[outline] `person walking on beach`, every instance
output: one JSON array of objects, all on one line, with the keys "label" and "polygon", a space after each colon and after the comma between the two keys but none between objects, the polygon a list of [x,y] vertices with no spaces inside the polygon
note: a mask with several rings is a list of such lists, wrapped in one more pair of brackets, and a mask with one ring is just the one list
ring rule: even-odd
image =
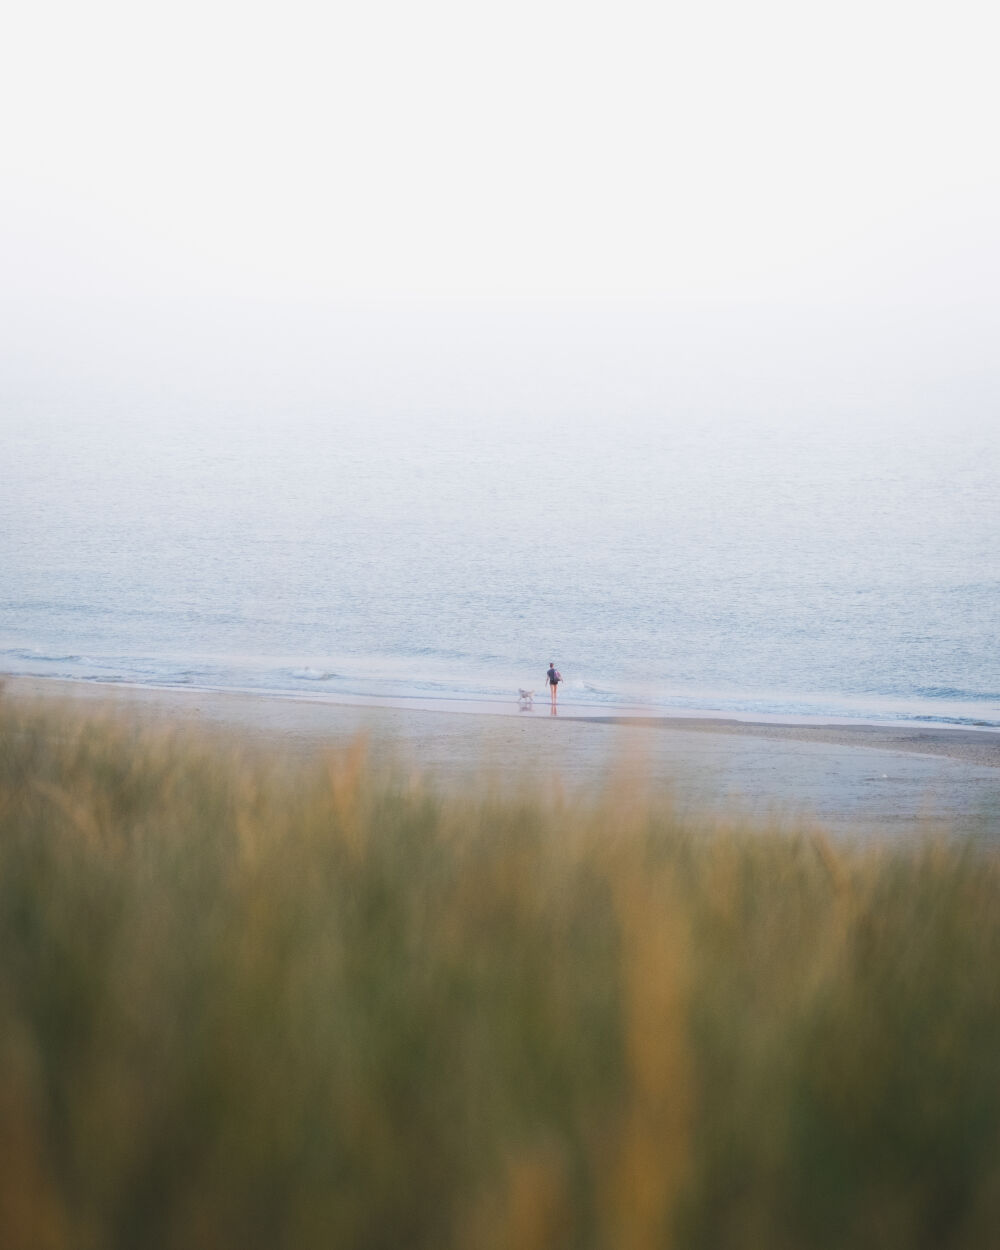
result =
[{"label": "person walking on beach", "polygon": [[557,688],[560,681],[562,680],[561,675],[554,667],[554,662],[550,661],[550,665],[547,671],[546,677],[546,681],[550,688],[551,705],[554,710],[557,703]]}]

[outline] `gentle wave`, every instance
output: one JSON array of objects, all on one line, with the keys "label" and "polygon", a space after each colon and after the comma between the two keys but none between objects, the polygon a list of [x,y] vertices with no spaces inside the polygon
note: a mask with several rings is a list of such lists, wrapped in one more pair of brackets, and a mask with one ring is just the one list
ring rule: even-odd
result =
[{"label": "gentle wave", "polygon": [[914,692],[918,697],[933,699],[944,699],[965,702],[995,702],[1000,703],[1000,693],[992,692],[979,692],[949,687],[935,687],[920,687]]},{"label": "gentle wave", "polygon": [[14,648],[6,650],[0,650],[0,657],[4,658],[17,659],[42,663],[89,663],[88,657],[78,654],[49,654],[29,648]]}]

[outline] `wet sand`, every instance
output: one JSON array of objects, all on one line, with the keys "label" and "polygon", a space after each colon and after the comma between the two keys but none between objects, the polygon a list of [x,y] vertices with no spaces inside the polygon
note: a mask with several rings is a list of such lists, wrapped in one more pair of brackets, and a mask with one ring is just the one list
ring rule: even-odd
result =
[{"label": "wet sand", "polygon": [[779,818],[820,824],[837,832],[906,834],[937,826],[978,836],[1000,837],[1000,732],[889,725],[785,724],[706,717],[609,716],[566,705],[554,719],[545,701],[523,714],[515,706],[476,706],[460,711],[442,704],[350,703],[301,698],[110,685],[18,677],[5,679],[2,698],[17,701],[61,702],[70,711],[98,712],[129,717],[137,723],[239,730],[283,750],[308,751],[342,747],[362,733],[369,736],[374,753],[389,753],[405,766],[420,770],[438,784],[463,786],[487,776],[500,789],[533,783],[572,792],[597,788],[614,776],[623,784],[668,788],[681,807],[737,809],[754,819]]}]

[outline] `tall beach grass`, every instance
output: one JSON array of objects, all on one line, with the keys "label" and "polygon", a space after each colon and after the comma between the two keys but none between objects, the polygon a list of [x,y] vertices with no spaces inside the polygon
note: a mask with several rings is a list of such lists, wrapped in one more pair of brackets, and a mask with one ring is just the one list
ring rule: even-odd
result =
[{"label": "tall beach grass", "polygon": [[349,752],[285,755],[236,739],[0,705],[0,1245],[8,1250],[598,1250],[986,1249],[1000,1244],[1000,858],[994,845],[938,837],[853,844],[798,827],[744,827],[737,816],[698,818],[636,788],[609,788],[601,800],[498,794],[485,783],[438,793],[404,771],[374,765],[360,740]]}]

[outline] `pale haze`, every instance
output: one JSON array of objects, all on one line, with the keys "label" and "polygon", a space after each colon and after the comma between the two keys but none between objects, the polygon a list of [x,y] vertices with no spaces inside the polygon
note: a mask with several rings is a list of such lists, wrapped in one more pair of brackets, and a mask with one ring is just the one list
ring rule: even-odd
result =
[{"label": "pale haze", "polygon": [[875,3],[839,5],[190,5],[34,4],[5,19],[0,60],[4,144],[0,176],[0,450],[4,455],[0,667],[60,675],[279,689],[324,680],[332,691],[497,696],[558,650],[572,697],[871,715],[888,708],[964,721],[1000,717],[996,641],[1000,368],[996,361],[1000,194],[994,127],[1000,103],[988,6]]}]

